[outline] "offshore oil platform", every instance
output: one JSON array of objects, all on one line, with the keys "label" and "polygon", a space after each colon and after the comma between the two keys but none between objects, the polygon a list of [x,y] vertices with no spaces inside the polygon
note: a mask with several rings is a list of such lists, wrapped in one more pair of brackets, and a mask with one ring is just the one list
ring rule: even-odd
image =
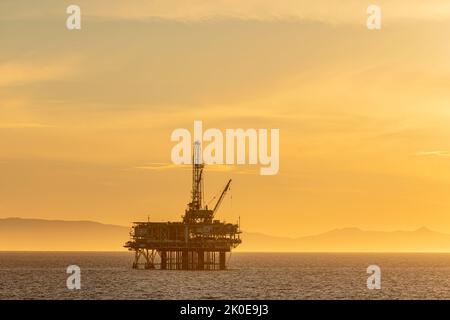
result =
[{"label": "offshore oil platform", "polygon": [[201,143],[196,141],[193,148],[192,175],[192,189],[191,200],[180,222],[134,222],[130,233],[131,239],[123,246],[136,253],[132,268],[138,269],[143,265],[144,269],[179,270],[226,270],[226,253],[230,253],[232,248],[236,248],[241,243],[240,234],[240,225],[228,223],[214,219],[217,212],[231,184],[231,180],[229,180],[212,210],[207,205],[203,206],[204,191],[203,186],[203,179],[204,165],[201,160]]}]

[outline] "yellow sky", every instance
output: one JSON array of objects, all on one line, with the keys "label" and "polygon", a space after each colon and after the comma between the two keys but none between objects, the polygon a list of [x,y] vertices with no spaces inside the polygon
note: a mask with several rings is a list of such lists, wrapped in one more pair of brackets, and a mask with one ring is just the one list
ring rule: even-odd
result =
[{"label": "yellow sky", "polygon": [[228,178],[234,179],[232,197],[224,202],[219,217],[235,222],[240,215],[243,229],[267,234],[295,236],[314,234],[336,228],[355,227],[372,230],[415,229],[424,225],[435,230],[450,233],[450,6],[449,1],[378,1],[382,9],[383,25],[381,31],[369,31],[365,26],[367,1],[288,1],[126,1],[76,1],[82,12],[82,31],[67,31],[65,7],[73,2],[59,1],[20,1],[2,0],[0,9],[0,218],[9,216],[95,221],[125,225],[134,220],[145,220],[148,214],[155,220],[171,220],[180,218],[189,199],[190,171],[169,165],[171,149],[170,133],[180,126],[192,130],[193,120],[202,120],[205,128],[280,128],[280,173],[275,176],[260,176],[256,167],[213,168],[206,173],[207,200],[219,192]]}]

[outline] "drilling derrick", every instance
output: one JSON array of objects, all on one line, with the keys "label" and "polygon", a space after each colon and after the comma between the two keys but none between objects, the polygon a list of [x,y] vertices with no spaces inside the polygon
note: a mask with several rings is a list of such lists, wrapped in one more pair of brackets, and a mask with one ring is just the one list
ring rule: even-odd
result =
[{"label": "drilling derrick", "polygon": [[123,246],[135,252],[135,259],[132,267],[136,269],[143,265],[145,269],[198,270],[226,270],[226,254],[241,243],[239,225],[224,222],[213,219],[231,185],[231,180],[229,180],[212,210],[207,205],[203,207],[204,189],[203,181],[204,175],[204,165],[201,159],[202,150],[200,142],[196,141],[194,144],[192,160],[192,183],[191,200],[188,204],[181,222],[134,222],[130,233],[131,239]]},{"label": "drilling derrick", "polygon": [[194,144],[193,152],[193,156],[192,163],[193,161],[192,172],[192,189],[191,193],[192,199],[183,217],[183,221],[187,223],[204,222],[209,219],[207,207],[205,211],[202,207],[203,193],[203,173],[204,165],[201,158],[201,144],[197,140]]},{"label": "drilling derrick", "polygon": [[195,210],[201,209],[203,196],[203,180],[202,176],[204,167],[201,157],[201,144],[197,140],[194,144],[193,161],[193,170],[192,193],[192,197],[191,208]]}]

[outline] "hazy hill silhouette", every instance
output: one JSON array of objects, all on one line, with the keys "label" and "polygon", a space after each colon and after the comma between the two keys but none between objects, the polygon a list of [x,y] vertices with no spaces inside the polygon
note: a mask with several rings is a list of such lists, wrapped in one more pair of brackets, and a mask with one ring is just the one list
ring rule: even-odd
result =
[{"label": "hazy hill silhouette", "polygon": [[[372,231],[364,231],[357,228],[347,228],[334,230],[313,236],[295,238],[279,237],[247,232],[242,234],[243,242],[236,251],[288,251],[311,252],[333,252],[337,251],[354,252],[376,251],[391,252],[450,252],[450,235],[432,231],[423,227],[413,231],[396,231],[392,232]],[[104,224],[90,221],[69,221],[34,219],[8,218],[0,220],[0,251],[126,251],[122,246],[129,238],[130,227]]]},{"label": "hazy hill silhouette", "polygon": [[117,251],[121,250],[124,243],[129,237],[130,228],[121,226],[103,224],[90,221],[67,221],[35,219],[7,218],[5,219],[0,219],[0,250],[5,251],[52,251],[56,250],[65,251]]},{"label": "hazy hill silhouette", "polygon": [[[424,227],[411,231],[394,231],[390,232],[376,231],[366,231],[356,228],[351,228],[337,229],[324,233],[312,236],[302,237],[293,239],[289,238],[275,237],[259,234],[243,234],[243,240],[247,249],[253,251],[293,251],[316,252],[334,252],[338,251],[355,252],[450,252],[450,235],[432,231]],[[260,244],[265,244],[266,249],[262,250]]]}]

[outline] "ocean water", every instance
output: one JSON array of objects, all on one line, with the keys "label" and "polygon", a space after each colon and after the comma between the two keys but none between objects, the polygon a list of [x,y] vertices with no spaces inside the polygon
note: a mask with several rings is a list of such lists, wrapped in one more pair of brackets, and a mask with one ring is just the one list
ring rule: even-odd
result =
[{"label": "ocean water", "polygon": [[[28,253],[0,252],[0,299],[450,299],[450,254],[378,254],[290,253],[232,253],[228,271],[183,271],[137,270],[130,269],[133,258],[132,253],[84,253],[62,252]],[[68,290],[66,286],[66,266],[75,264],[81,268],[81,290]],[[377,264],[381,269],[381,290],[367,290],[367,266]]]}]

